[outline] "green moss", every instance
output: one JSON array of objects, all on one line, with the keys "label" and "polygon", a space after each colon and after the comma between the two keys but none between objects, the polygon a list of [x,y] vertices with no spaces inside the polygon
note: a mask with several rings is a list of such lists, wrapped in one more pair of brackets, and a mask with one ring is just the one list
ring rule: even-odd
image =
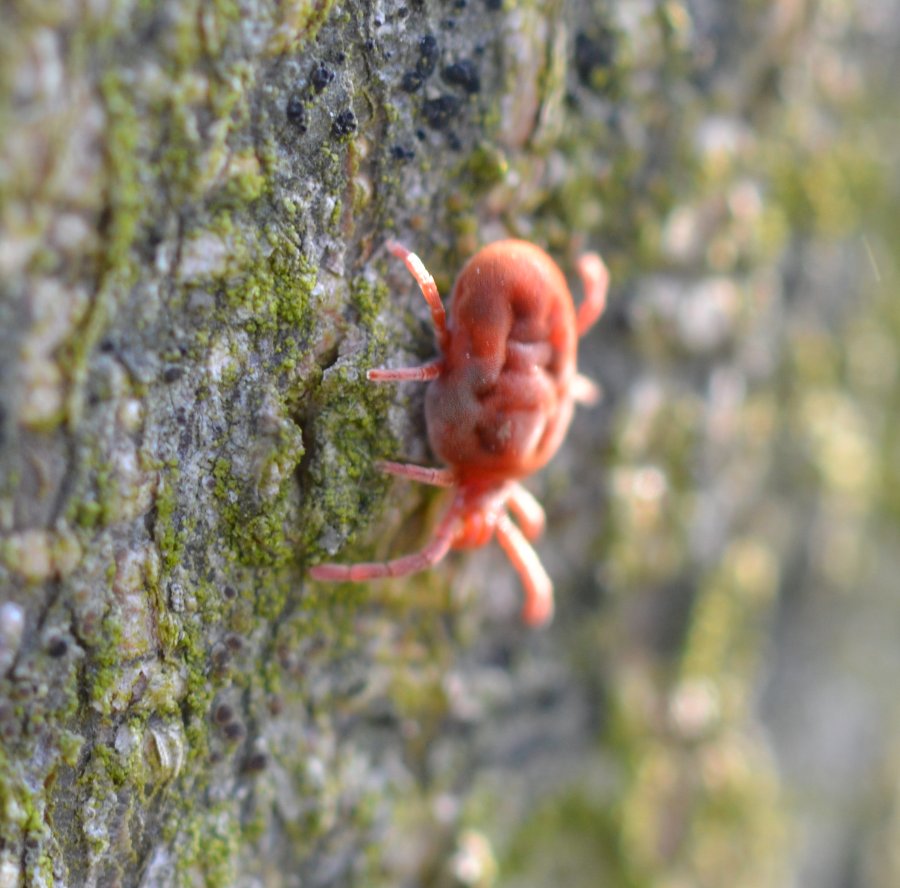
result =
[{"label": "green moss", "polygon": [[147,593],[155,614],[157,634],[159,640],[162,653],[169,654],[175,651],[182,629],[180,622],[175,614],[170,612],[165,595],[157,578],[156,580],[148,580]]},{"label": "green moss", "polygon": [[784,150],[783,146],[773,145],[771,161],[777,203],[787,214],[791,231],[813,233],[828,238],[841,237],[870,225],[872,209],[879,207],[884,178],[883,160],[873,152],[871,144],[859,138],[852,128],[847,134],[831,142],[828,150],[808,151],[798,159],[797,150]]},{"label": "green moss", "polygon": [[617,809],[579,787],[567,790],[539,805],[519,826],[502,855],[500,869],[505,880],[525,875],[525,883],[531,885],[564,885],[574,888],[590,888],[602,884],[614,885],[618,888],[640,888],[654,883],[638,875],[623,857],[620,845],[620,821]]},{"label": "green moss", "polygon": [[9,844],[13,844],[18,840],[21,830],[34,814],[34,804],[32,796],[24,782],[17,762],[11,758],[4,744],[0,744],[0,815],[0,839]]},{"label": "green moss", "polygon": [[155,534],[161,557],[163,570],[167,572],[180,562],[184,548],[184,535],[175,525],[177,486],[180,472],[171,464],[160,482],[156,499],[156,513]]},{"label": "green moss", "polygon": [[116,619],[108,615],[103,618],[103,630],[92,652],[89,695],[93,705],[102,713],[108,714],[111,708],[110,692],[115,686],[120,677],[119,643],[122,635],[122,628]]},{"label": "green moss", "polygon": [[350,300],[359,313],[360,324],[370,331],[372,335],[384,338],[383,333],[375,328],[376,321],[380,313],[389,299],[389,292],[386,286],[380,282],[374,284],[362,276],[358,276],[350,283]]},{"label": "green moss", "polygon": [[[312,483],[323,493],[317,505],[327,523],[339,528],[345,533],[357,528],[381,499],[386,483],[373,464],[372,454],[396,454],[396,442],[387,430],[384,420],[390,394],[385,388],[368,385],[364,375],[346,365],[334,368],[324,376],[316,397],[324,406],[317,423],[317,436],[328,445],[327,456],[311,465]],[[310,524],[305,541],[308,547],[318,536],[321,524],[317,521]]]},{"label": "green moss", "polygon": [[343,201],[337,197],[334,201],[328,221],[329,228],[332,233],[337,234],[340,230],[341,221],[343,213]]},{"label": "green moss", "polygon": [[245,329],[255,335],[278,335],[282,353],[296,353],[298,346],[311,331],[314,317],[311,310],[310,299],[318,277],[318,271],[295,245],[283,238],[277,238],[271,251],[263,258],[248,261],[239,279],[230,280],[226,288],[229,310],[250,316],[243,323]]},{"label": "green moss", "polygon": [[260,168],[259,162],[254,152],[248,151],[239,154],[230,162],[228,179],[225,188],[225,193],[228,200],[233,200],[238,206],[245,207],[263,195],[268,187],[268,181]]},{"label": "green moss", "polygon": [[85,739],[82,735],[69,730],[65,730],[60,734],[59,741],[59,746],[61,757],[63,762],[70,767],[74,767],[77,763],[80,752],[84,745]]},{"label": "green moss", "polygon": [[99,86],[106,112],[105,141],[105,152],[107,163],[107,209],[110,217],[104,235],[104,265],[107,270],[114,270],[118,276],[131,267],[129,253],[145,203],[140,177],[142,123],[137,110],[133,87],[120,72],[112,69],[105,72]]},{"label": "green moss", "polygon": [[98,449],[94,448],[90,456],[91,462],[84,467],[82,477],[90,483],[93,489],[83,490],[83,497],[71,497],[66,506],[66,520],[83,529],[97,529],[107,527],[121,520],[123,512],[127,513],[131,505],[139,487],[124,485],[116,475],[114,468],[111,464],[102,460]]},{"label": "green moss", "polygon": [[509,163],[505,152],[492,143],[486,142],[478,145],[465,160],[464,168],[461,172],[462,178],[471,181],[473,190],[477,193],[483,193],[503,181],[509,171]]},{"label": "green moss", "polygon": [[193,813],[180,830],[185,841],[178,862],[180,884],[203,884],[211,887],[233,885],[235,877],[235,863],[241,839],[240,823],[231,807],[225,804],[218,804],[206,811]]},{"label": "green moss", "polygon": [[[92,764],[95,769],[99,767],[110,782],[112,787],[119,788],[127,783],[130,775],[127,762],[123,762],[115,750],[101,743],[96,743],[92,749]],[[97,783],[95,775],[94,785]]]},{"label": "green moss", "polygon": [[289,495],[292,488],[292,475],[305,452],[299,428],[285,424],[271,448],[255,467],[253,478],[242,477],[235,473],[230,459],[221,456],[213,465],[214,493],[219,502],[222,521],[221,536],[242,564],[273,567],[284,564],[293,558],[293,548],[287,533],[291,520],[291,506]]},{"label": "green moss", "polygon": [[334,0],[289,0],[279,6],[281,25],[270,39],[268,49],[271,54],[278,55],[290,49],[296,50],[299,45],[307,44],[314,39],[322,26],[328,18],[334,5]]},{"label": "green moss", "polygon": [[[199,762],[204,764],[208,763],[210,754],[209,726],[203,718],[198,714],[185,722],[185,745],[188,752],[187,758],[189,763]],[[196,695],[190,699],[194,712],[199,713],[198,705],[206,701],[208,710],[208,701],[212,699],[212,694],[206,695]]]}]

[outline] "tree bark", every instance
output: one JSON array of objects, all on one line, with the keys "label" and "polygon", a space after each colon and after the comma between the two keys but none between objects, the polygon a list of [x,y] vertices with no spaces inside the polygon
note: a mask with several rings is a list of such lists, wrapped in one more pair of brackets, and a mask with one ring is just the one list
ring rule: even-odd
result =
[{"label": "tree bark", "polygon": [[[802,164],[827,166],[832,151],[795,127],[784,96],[811,108],[836,103],[798,78],[829,14],[803,5],[588,2],[195,2],[4,3],[0,56],[0,730],[0,885],[573,886],[666,884],[768,886],[780,883],[786,856],[782,801],[755,707],[774,604],[809,542],[799,525],[829,482],[781,491],[780,473],[798,459],[784,437],[798,400],[786,388],[798,342],[807,343],[806,313],[821,309],[801,252],[845,237]],[[479,245],[509,234],[535,241],[554,254],[570,278],[580,252],[599,249],[613,272],[612,302],[600,327],[583,342],[579,367],[606,390],[600,407],[579,412],[562,453],[531,485],[549,512],[540,554],[557,588],[558,618],[547,631],[520,626],[517,577],[496,550],[452,557],[436,571],[400,582],[329,586],[304,579],[309,563],[399,555],[425,543],[441,498],[378,473],[379,458],[430,463],[419,387],[367,384],[367,367],[420,363],[435,355],[425,303],[383,242],[395,236],[420,254],[446,297],[458,268]]]}]

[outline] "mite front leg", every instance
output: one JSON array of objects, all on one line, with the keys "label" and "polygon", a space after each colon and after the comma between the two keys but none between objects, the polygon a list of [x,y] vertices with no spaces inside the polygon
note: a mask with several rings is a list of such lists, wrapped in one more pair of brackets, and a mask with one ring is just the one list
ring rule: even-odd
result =
[{"label": "mite front leg", "polygon": [[521,578],[525,592],[525,600],[522,617],[526,624],[534,626],[545,624],[552,618],[554,607],[552,582],[543,567],[536,553],[522,533],[507,514],[503,513],[498,518],[495,530],[497,538]]},{"label": "mite front leg", "polygon": [[446,313],[433,277],[427,270],[419,257],[397,241],[388,241],[386,247],[393,255],[402,260],[418,284],[423,295],[430,308],[437,339],[442,351],[448,343],[449,337],[446,325]]}]

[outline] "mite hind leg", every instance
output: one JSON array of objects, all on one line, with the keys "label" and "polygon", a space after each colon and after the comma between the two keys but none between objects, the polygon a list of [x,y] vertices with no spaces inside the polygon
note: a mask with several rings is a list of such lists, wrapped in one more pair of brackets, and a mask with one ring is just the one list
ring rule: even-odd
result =
[{"label": "mite hind leg", "polygon": [[546,522],[545,512],[538,500],[523,486],[517,482],[513,484],[506,504],[514,515],[526,538],[532,541],[536,540],[543,532]]},{"label": "mite hind leg", "polygon": [[361,582],[374,579],[405,576],[425,570],[439,563],[450,550],[458,529],[459,519],[452,506],[437,528],[430,542],[420,551],[385,562],[365,562],[353,564],[326,563],[313,566],[309,571],[309,575],[315,580],[345,582]]},{"label": "mite hind leg", "polygon": [[525,599],[522,616],[525,623],[534,626],[546,624],[553,616],[554,607],[552,582],[543,567],[535,551],[523,534],[507,514],[503,513],[499,518],[495,530],[498,541],[519,574],[524,587]]}]

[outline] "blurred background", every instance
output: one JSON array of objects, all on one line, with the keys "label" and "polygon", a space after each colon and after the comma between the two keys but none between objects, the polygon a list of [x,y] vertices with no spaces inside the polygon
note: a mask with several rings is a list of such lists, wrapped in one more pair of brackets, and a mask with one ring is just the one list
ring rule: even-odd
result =
[{"label": "blurred background", "polygon": [[786,322],[787,347],[780,388],[787,420],[772,441],[779,465],[773,479],[790,501],[790,557],[783,559],[771,645],[763,662],[759,709],[770,737],[790,816],[791,884],[802,886],[884,886],[900,883],[900,575],[900,424],[900,364],[900,100],[900,10],[891,3],[822,3],[817,29],[794,75],[811,102],[808,108],[785,108],[784,197],[793,238],[783,267],[789,303],[802,307]]}]

